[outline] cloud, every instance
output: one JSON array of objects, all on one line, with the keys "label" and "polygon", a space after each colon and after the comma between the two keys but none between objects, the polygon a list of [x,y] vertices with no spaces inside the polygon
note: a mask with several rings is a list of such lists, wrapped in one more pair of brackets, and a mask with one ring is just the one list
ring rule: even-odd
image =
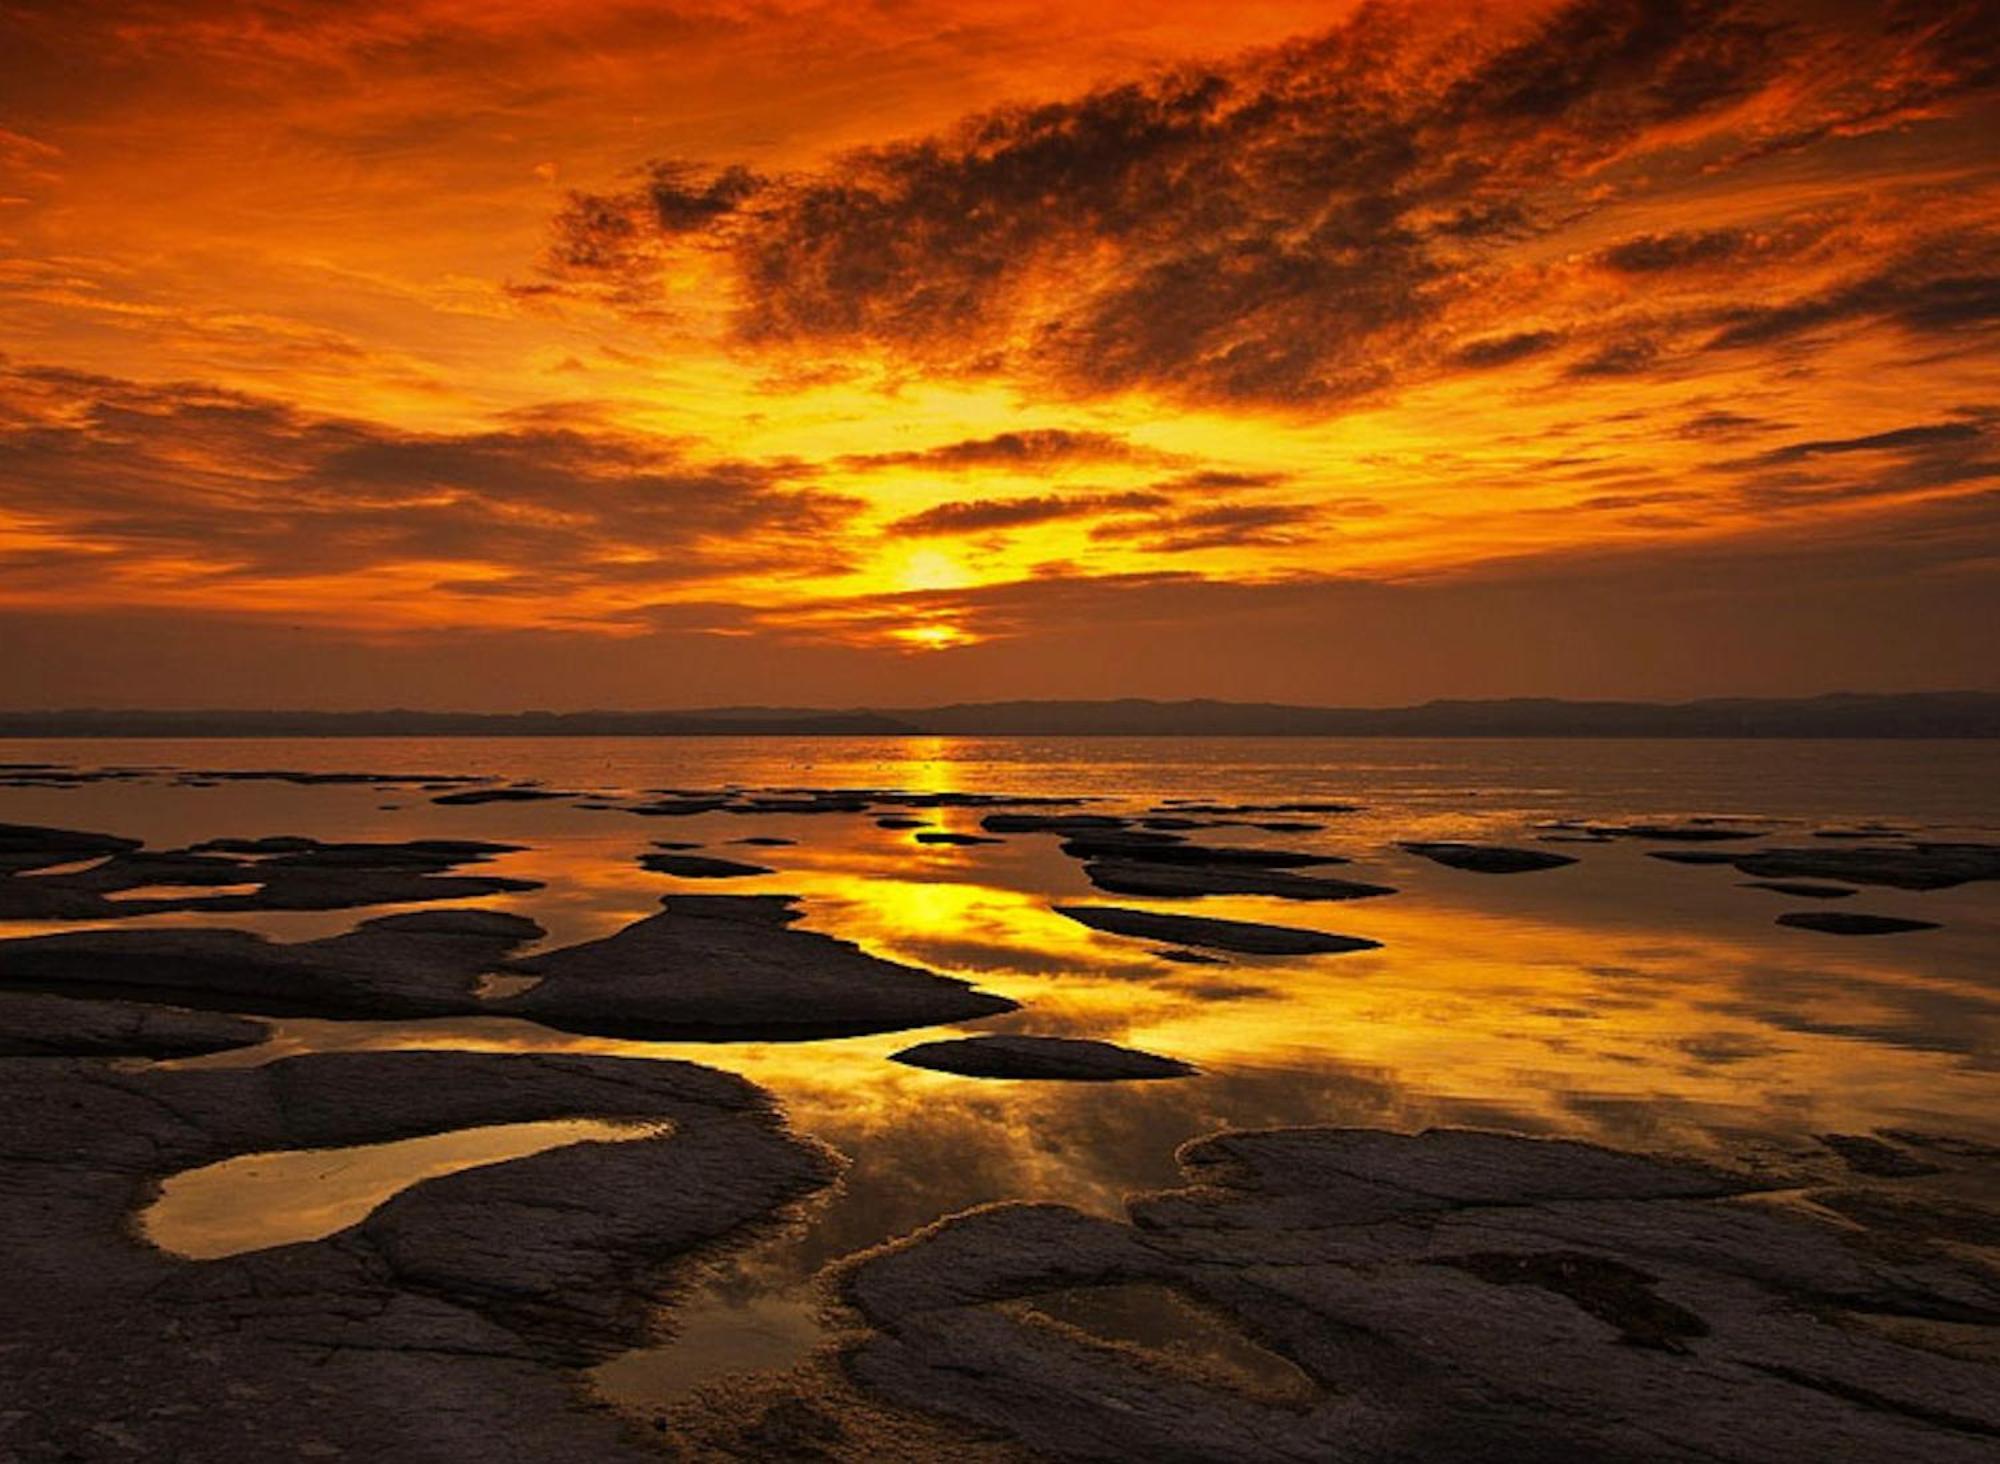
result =
[{"label": "cloud", "polygon": [[1179,460],[1173,455],[1137,446],[1118,434],[1096,431],[1060,429],[1022,429],[982,438],[961,440],[922,449],[846,456],[839,461],[845,467],[863,470],[910,467],[941,470],[986,469],[1044,469],[1075,463],[1169,463]]},{"label": "cloud", "polygon": [[0,507],[40,550],[0,556],[0,593],[29,594],[71,555],[88,558],[93,593],[108,599],[202,592],[228,604],[234,587],[296,583],[299,611],[363,612],[359,604],[317,603],[312,582],[346,579],[362,597],[373,577],[392,576],[411,590],[473,595],[560,594],[575,601],[556,613],[588,619],[594,591],[640,601],[651,590],[748,573],[781,577],[838,569],[838,528],[853,513],[854,501],[790,483],[783,468],[687,456],[686,445],[605,426],[587,408],[518,413],[485,432],[424,433],[307,412],[275,400],[191,383],[145,384],[50,368],[0,369]]},{"label": "cloud", "polygon": [[1099,517],[1109,513],[1162,507],[1171,500],[1155,492],[1133,491],[1121,493],[946,502],[897,520],[886,526],[890,532],[916,536],[928,536],[980,532],[1016,528],[1061,520]]},{"label": "cloud", "polygon": [[1142,520],[1124,520],[1100,524],[1090,532],[1094,540],[1117,542],[1153,553],[1178,554],[1215,549],[1249,546],[1281,547],[1303,542],[1306,536],[1300,531],[1323,516],[1317,505],[1223,503],[1204,508],[1156,515]]},{"label": "cloud", "polygon": [[[1482,370],[1525,361],[1555,345],[1561,329],[1482,330],[1549,268],[1526,247],[1606,208],[1701,186],[1710,172],[1941,117],[1992,81],[1996,44],[1973,6],[1913,3],[1884,10],[1728,0],[1569,0],[1503,20],[1460,21],[1446,7],[1369,6],[1327,33],[1213,65],[1189,65],[1072,98],[982,112],[935,134],[848,152],[819,167],[769,179],[675,164],[665,233],[722,253],[734,274],[736,344],[781,355],[864,351],[940,375],[1000,376],[1074,398],[1148,391],[1188,402],[1292,407],[1349,403],[1440,369]],[[1977,276],[1914,273],[1779,307],[1738,306],[1713,343],[1726,348],[1771,341],[1843,314],[1884,315],[1913,330],[1944,330],[1991,317],[1994,295]],[[1736,227],[1636,234],[1595,255],[1609,275],[1685,274],[1746,252],[1784,258],[1825,232],[1824,223],[1755,236]],[[593,207],[564,216],[559,254],[616,259],[634,211],[660,210],[646,187],[611,200],[602,239]],[[1631,301],[1610,283],[1567,304],[1581,326],[1630,312]],[[1634,374],[1651,363],[1628,347],[1580,362],[1572,378]]]}]

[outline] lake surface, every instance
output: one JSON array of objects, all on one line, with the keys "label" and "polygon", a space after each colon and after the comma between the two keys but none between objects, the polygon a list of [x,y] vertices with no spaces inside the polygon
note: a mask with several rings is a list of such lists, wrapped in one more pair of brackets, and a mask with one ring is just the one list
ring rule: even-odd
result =
[{"label": "lake surface", "polygon": [[[544,881],[545,889],[466,903],[519,912],[548,928],[545,949],[607,934],[654,911],[661,894],[785,892],[803,897],[806,925],[1018,1000],[1023,1009],[964,1029],[1097,1037],[1198,1064],[1195,1079],[1130,1085],[997,1082],[911,1069],[888,1056],[949,1028],[799,1043],[639,1043],[578,1037],[499,1017],[392,1023],[279,1020],[272,1043],[197,1061],[248,1064],[306,1050],[440,1046],[681,1056],[742,1073],[778,1094],[796,1128],[848,1156],[847,1177],[787,1230],[717,1263],[673,1314],[677,1343],[608,1363],[599,1380],[617,1399],[645,1408],[731,1369],[784,1367],[825,1335],[811,1276],[826,1263],[974,1204],[1021,1197],[1117,1214],[1124,1194],[1176,1182],[1175,1147],[1220,1127],[1477,1125],[1581,1137],[1626,1147],[1748,1154],[1807,1143],[1813,1134],[1905,1127],[2000,1141],[2000,884],[1916,893],[1871,886],[1831,907],[1940,922],[1942,929],[1846,940],[1773,923],[1815,903],[1749,887],[1735,869],[1661,862],[1645,841],[1539,845],[1550,821],[1756,820],[1773,844],[1809,844],[1817,830],[1878,822],[1928,838],[2000,841],[2000,744],[1975,742],[917,738],[913,739],[398,739],[0,742],[0,760],[149,768],[147,776],[68,788],[0,788],[0,819],[131,835],[161,849],[215,836],[309,835],[322,839],[485,838],[530,845],[479,869]],[[1233,896],[1169,902],[1102,895],[1046,833],[972,847],[923,845],[861,813],[640,819],[563,800],[444,808],[409,786],[188,785],[178,769],[275,769],[488,775],[614,798],[663,787],[863,788],[1090,797],[1105,812],[1139,812],[1176,798],[1234,802],[1352,801],[1358,813],[1295,816],[1321,831],[1202,830],[1194,838],[1334,852],[1353,860],[1330,873],[1396,887],[1394,896],[1331,904]],[[1095,933],[1050,911],[1077,900],[1319,928],[1382,943],[1354,954],[1184,965],[1162,960],[1154,943]],[[197,1175],[170,1189],[187,1216],[226,1216],[229,1250],[299,1238],[330,1212],[306,1165],[295,1183],[206,1190]],[[1502,842],[1577,855],[1573,867],[1500,878],[1444,868],[1395,847],[1414,838]],[[152,916],[119,924],[231,925],[298,940],[406,906],[330,912]],[[662,838],[776,869],[752,880],[688,881],[643,871],[634,860]],[[938,830],[977,831],[982,809],[918,810]],[[450,1140],[426,1142],[403,1184],[451,1164]],[[371,1155],[371,1194],[398,1181]],[[463,1162],[491,1162],[482,1140],[467,1135]]]}]

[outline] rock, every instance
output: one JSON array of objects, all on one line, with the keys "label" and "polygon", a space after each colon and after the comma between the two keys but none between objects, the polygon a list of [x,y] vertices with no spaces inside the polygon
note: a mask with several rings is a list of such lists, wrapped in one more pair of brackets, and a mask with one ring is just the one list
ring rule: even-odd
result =
[{"label": "rock", "polygon": [[[0,880],[0,916],[27,919],[114,919],[176,911],[314,910],[477,897],[540,888],[539,882],[509,877],[446,874],[456,866],[519,850],[524,846],[464,840],[421,839],[391,843],[324,843],[299,836],[274,836],[257,839],[214,839],[182,849],[151,851],[132,849],[115,852],[86,870]],[[145,896],[150,886],[180,887],[171,895]],[[186,887],[218,888],[218,894],[186,893]],[[234,886],[251,886],[247,891],[227,892]]]},{"label": "rock", "polygon": [[0,991],[0,1056],[139,1056],[155,1058],[185,1057],[253,1045],[264,1041],[271,1032],[266,1024],[233,1016],[121,1001],[84,1000],[37,992]]},{"label": "rock", "polygon": [[1398,846],[1411,853],[1452,868],[1485,874],[1508,874],[1543,870],[1572,865],[1578,862],[1575,857],[1537,850],[1454,842],[1404,842]]},{"label": "rock", "polygon": [[1155,809],[1155,813],[1167,815],[1226,815],[1311,813],[1318,814],[1343,814],[1361,811],[1361,805],[1338,802],[1299,801],[1276,803],[1248,803],[1224,804],[1194,800],[1168,799]]},{"label": "rock", "polygon": [[1916,1158],[1905,1151],[1875,1138],[1863,1135],[1824,1134],[1819,1136],[1820,1142],[1840,1156],[1850,1169],[1870,1176],[1896,1178],[1924,1176],[1942,1173],[1940,1166]]},{"label": "rock", "polygon": [[[588,1459],[606,1464],[643,1464],[659,1455],[606,1411],[578,1406],[575,1369],[650,1340],[682,1257],[715,1252],[829,1182],[838,1167],[826,1151],[785,1134],[768,1100],[743,1080],[684,1063],[604,1057],[443,1052],[323,1053],[242,1069],[118,1071],[98,1061],[0,1061],[0,1244],[9,1260],[9,1301],[0,1312],[0,1358],[6,1377],[0,1453],[26,1461],[84,1458],[185,1459],[221,1464],[304,1457],[399,1461]],[[147,1247],[129,1222],[161,1177],[237,1155],[279,1149],[360,1144],[483,1125],[577,1117],[648,1119],[671,1125],[656,1137],[575,1145],[414,1183],[351,1227],[321,1240],[192,1262]]]},{"label": "rock", "polygon": [[500,802],[523,802],[578,798],[584,795],[575,790],[564,791],[533,787],[502,787],[475,789],[438,795],[430,800],[433,804],[447,806],[466,806]]},{"label": "rock", "polygon": [[729,799],[722,797],[694,796],[666,798],[624,808],[624,812],[645,817],[683,817],[716,811],[728,806]]},{"label": "rock", "polygon": [[1586,831],[1609,837],[1621,837],[1660,841],[1699,843],[1737,841],[1762,837],[1760,831],[1722,827],[1697,821],[1681,825],[1639,824],[1623,825],[1588,825]]},{"label": "rock", "polygon": [[0,940],[0,986],[52,990],[71,995],[133,996],[207,1010],[341,1018],[464,1015],[481,1009],[473,993],[479,981],[506,953],[544,933],[534,922],[489,910],[422,912],[379,917],[338,936],[284,945],[245,931],[192,928],[94,930]]},{"label": "rock", "polygon": [[[1009,1437],[1035,1456],[1058,1460],[1345,1461],[1606,1459],[1681,1464],[1695,1460],[1920,1459],[1965,1464],[1989,1458],[2000,1415],[1993,1370],[1843,1323],[1850,1315],[1951,1318],[1986,1329],[2000,1322],[2000,1280],[1937,1249],[1886,1255],[1828,1224],[1773,1208],[1730,1203],[1752,1183],[1711,1169],[1558,1141],[1447,1131],[1408,1136],[1351,1129],[1229,1132],[1185,1146],[1180,1156],[1189,1187],[1128,1200],[1129,1225],[1055,1205],[1003,1204],[961,1214],[843,1266],[841,1289],[875,1330],[847,1355],[850,1374],[879,1396]],[[1167,1353],[1047,1325],[1019,1302],[1141,1284],[1164,1289],[1296,1365],[1309,1383],[1303,1396],[1271,1397],[1192,1375]]]},{"label": "rock", "polygon": [[917,843],[928,845],[963,846],[987,845],[1003,843],[1003,839],[948,831],[927,831],[915,833],[914,838]]},{"label": "rock", "polygon": [[1092,928],[1109,933],[1176,944],[1263,955],[1299,955],[1348,952],[1378,948],[1379,941],[1283,926],[1171,914],[1109,906],[1055,906],[1053,912]]},{"label": "rock", "polygon": [[1919,843],[1911,845],[1848,847],[1774,848],[1754,851],[1732,861],[1744,873],[1763,878],[1796,877],[1882,885],[1913,890],[1947,888],[1974,881],[2000,879],[2000,845],[1967,843]]},{"label": "rock", "polygon": [[904,830],[925,828],[929,826],[926,820],[909,816],[891,815],[876,818],[875,823],[877,827],[890,830]]},{"label": "rock", "polygon": [[729,841],[737,845],[760,847],[789,847],[797,845],[797,840],[780,836],[752,836]]},{"label": "rock", "polygon": [[1169,949],[1157,953],[1161,959],[1179,964],[1192,965],[1224,965],[1229,964],[1225,959],[1208,953],[1187,949]]},{"label": "rock", "polygon": [[1062,844],[1063,853],[1087,861],[1107,858],[1163,864],[1265,868],[1288,868],[1347,863],[1345,858],[1329,854],[1248,846],[1205,845],[1186,842],[1177,837],[1136,830],[1122,830],[1073,836]]},{"label": "rock", "polygon": [[1341,900],[1394,894],[1392,887],[1296,873],[1276,869],[1156,864],[1122,859],[1103,859],[1086,864],[1084,872],[1093,885],[1110,893],[1167,898],[1241,894],[1273,896],[1292,900]]},{"label": "rock", "polygon": [[1099,1041],[1055,1037],[1006,1034],[936,1041],[920,1044],[893,1054],[891,1059],[908,1065],[979,1078],[1079,1081],[1150,1080],[1190,1076],[1198,1070],[1187,1063]]},{"label": "rock", "polygon": [[768,867],[723,858],[668,852],[653,852],[639,855],[638,863],[649,871],[686,878],[732,878],[768,875],[775,871]]},{"label": "rock", "polygon": [[811,815],[867,812],[871,805],[870,798],[836,793],[815,793],[802,797],[761,796],[729,804],[724,811],[733,814],[744,815],[781,813]]},{"label": "rock", "polygon": [[1063,833],[1126,828],[1131,820],[1114,815],[1079,813],[1037,814],[1009,813],[994,813],[981,818],[981,826],[992,833],[1056,832]]},{"label": "rock", "polygon": [[789,927],[800,918],[793,896],[666,896],[662,911],[601,940],[513,961],[510,969],[543,978],[525,992],[486,1004],[485,1011],[527,1018],[561,1030],[644,1040],[802,1040],[964,1021],[1015,1009],[1015,1002],[974,989],[965,983],[868,955],[849,942]]},{"label": "rock", "polygon": [[1766,890],[1794,897],[1824,899],[1846,898],[1855,894],[1856,890],[1847,886],[1792,880],[1775,880],[1771,881],[1746,881],[1741,887]]},{"label": "rock", "polygon": [[1882,935],[1941,928],[1937,923],[1925,921],[1847,911],[1804,911],[1787,913],[1778,917],[1776,923],[1785,926],[1844,936],[1861,936]]},{"label": "rock", "polygon": [[141,847],[141,841],[110,835],[22,824],[0,823],[0,872],[11,873],[48,867],[135,850]]}]

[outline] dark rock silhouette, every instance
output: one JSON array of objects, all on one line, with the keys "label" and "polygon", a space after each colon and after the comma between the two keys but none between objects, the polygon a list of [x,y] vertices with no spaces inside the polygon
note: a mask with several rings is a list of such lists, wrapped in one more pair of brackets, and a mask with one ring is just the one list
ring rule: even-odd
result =
[{"label": "dark rock silhouette", "polygon": [[1189,1076],[1197,1069],[1177,1060],[1098,1041],[1013,1034],[998,1034],[925,1043],[892,1054],[893,1061],[971,1077],[1010,1079],[1080,1081],[1151,1080]]}]

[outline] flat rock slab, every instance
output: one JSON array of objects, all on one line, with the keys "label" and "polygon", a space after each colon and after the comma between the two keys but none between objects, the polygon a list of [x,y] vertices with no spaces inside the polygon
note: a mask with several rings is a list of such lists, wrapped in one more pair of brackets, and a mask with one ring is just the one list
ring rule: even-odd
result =
[{"label": "flat rock slab", "polygon": [[1741,872],[1763,878],[1803,877],[1920,890],[1947,888],[1975,881],[2000,879],[2000,845],[1969,843],[1918,843],[1888,846],[1771,848],[1750,852],[1731,861]]},{"label": "flat rock slab", "polygon": [[481,977],[515,948],[544,934],[534,922],[498,911],[423,911],[376,918],[338,936],[287,944],[245,931],[191,928],[91,930],[0,940],[0,987],[29,988],[80,996],[136,997],[206,1010],[342,1018],[389,1018],[471,1014],[481,1009],[474,993]]},{"label": "flat rock slab", "polygon": [[1192,1076],[1199,1070],[1185,1062],[1100,1041],[1046,1036],[1000,1034],[922,1043],[893,1054],[892,1060],[909,1065],[976,1078],[1076,1081],[1152,1080]]},{"label": "flat rock slab", "polygon": [[133,1056],[153,1058],[187,1057],[254,1045],[267,1039],[271,1029],[262,1022],[221,1014],[130,1002],[80,999],[38,992],[0,991],[0,1056]]},{"label": "flat rock slab", "polygon": [[1548,851],[1457,842],[1403,842],[1398,846],[1406,851],[1451,868],[1485,874],[1510,874],[1545,870],[1576,864],[1577,858]]},{"label": "flat rock slab", "polygon": [[1288,868],[1347,863],[1345,857],[1317,852],[1234,845],[1206,845],[1187,842],[1178,836],[1137,830],[1115,830],[1072,836],[1061,845],[1064,854],[1087,861],[1106,858],[1174,865],[1199,865],[1211,867]]},{"label": "flat rock slab", "polygon": [[1665,824],[1586,825],[1586,832],[1608,837],[1689,843],[1714,843],[1747,840],[1764,836],[1762,830],[1737,828],[1701,823]]},{"label": "flat rock slab", "polygon": [[964,847],[1005,843],[1000,838],[949,831],[925,831],[914,834],[914,841],[922,845]]},{"label": "flat rock slab", "polygon": [[1900,1148],[1869,1135],[1824,1134],[1819,1136],[1820,1142],[1842,1158],[1848,1167],[1860,1173],[1878,1177],[1904,1178],[1932,1175],[1942,1172],[1941,1166],[1919,1158]]},{"label": "flat rock slab", "polygon": [[501,787],[477,789],[448,793],[433,797],[429,802],[443,806],[468,806],[495,803],[509,803],[572,799],[585,796],[577,790],[557,790],[538,787]]},{"label": "flat rock slab", "polygon": [[653,852],[640,855],[638,863],[649,871],[686,878],[734,878],[767,875],[775,872],[769,867],[724,858],[671,852]]},{"label": "flat rock slab", "polygon": [[[1966,1464],[1991,1459],[2000,1421],[1995,1368],[1916,1346],[1851,1318],[1944,1318],[1988,1334],[2000,1321],[2000,1277],[1900,1230],[1893,1247],[1802,1215],[1735,1201],[1753,1182],[1711,1169],[1573,1143],[1480,1133],[1299,1129],[1224,1133],[1182,1148],[1186,1187],[1128,1200],[1129,1225],[1058,1205],[1008,1204],[964,1213],[846,1264],[842,1290],[875,1330],[848,1355],[850,1374],[878,1395],[1011,1438],[1036,1456],[1060,1460],[1164,1459],[1249,1464],[1271,1461],[1610,1460],[1670,1463],[1903,1459]],[[1304,1390],[1276,1397],[1188,1368],[1166,1351],[1041,1323],[1023,1302],[1141,1284],[1168,1290],[1300,1370]],[[1939,1223],[1968,1234],[1966,1217],[1942,1213]]]},{"label": "flat rock slab", "polygon": [[790,927],[801,917],[794,896],[666,896],[661,911],[606,938],[512,962],[511,970],[543,978],[523,993],[485,1004],[488,1012],[524,1017],[561,1030],[644,1040],[793,1040],[884,1031],[969,1020],[1015,1009],[1015,1003],[953,979],[869,955],[848,941]]},{"label": "flat rock slab", "polygon": [[[0,917],[23,919],[113,919],[170,912],[343,909],[368,905],[471,898],[541,888],[538,881],[507,877],[447,873],[458,866],[521,850],[523,846],[466,840],[428,839],[378,843],[356,842],[327,843],[301,836],[211,839],[184,849],[143,850],[132,840],[84,870],[0,879]],[[148,896],[147,889],[172,886],[176,893]],[[60,861],[40,856],[43,867],[79,857],[73,854]]]},{"label": "flat rock slab", "polygon": [[0,872],[9,873],[43,868],[130,851],[141,847],[141,841],[112,835],[24,824],[0,823]]},{"label": "flat rock slab", "polygon": [[1164,801],[1152,812],[1164,815],[1228,815],[1305,813],[1328,814],[1343,814],[1361,811],[1362,806],[1350,803],[1321,801],[1299,801],[1275,803],[1240,803],[1228,804],[1197,800],[1172,799]]},{"label": "flat rock slab", "polygon": [[[22,1461],[176,1459],[232,1464],[303,1457],[407,1462],[585,1460],[635,1464],[660,1457],[603,1410],[578,1407],[575,1369],[657,1338],[659,1298],[671,1292],[683,1257],[740,1239],[831,1180],[838,1166],[823,1149],[785,1134],[767,1097],[741,1079],[684,1063],[594,1056],[394,1052],[316,1054],[243,1069],[121,1071],[97,1060],[0,1060],[0,1249],[8,1257],[9,1301],[0,1311],[1,1455]],[[144,1244],[130,1222],[163,1177],[242,1154],[371,1143],[486,1125],[584,1117],[660,1121],[662,1131],[626,1142],[582,1143],[426,1180],[402,1190],[358,1223],[324,1239],[212,1260],[184,1260]]]},{"label": "flat rock slab", "polygon": [[1341,953],[1379,948],[1380,943],[1369,939],[1277,925],[1170,914],[1111,906],[1055,906],[1053,912],[1102,932],[1187,946],[1225,950],[1243,954],[1294,955]]},{"label": "flat rock slab", "polygon": [[1132,820],[1116,815],[1080,813],[1034,814],[1030,813],[997,813],[983,816],[980,826],[992,833],[1016,833],[1039,832],[1072,833],[1126,828]]},{"label": "flat rock slab", "polygon": [[1833,899],[1849,897],[1858,892],[1852,887],[1798,880],[1745,881],[1742,887],[1765,890],[1793,897],[1821,899]]},{"label": "flat rock slab", "polygon": [[1942,928],[1934,922],[1848,911],[1799,911],[1778,916],[1776,923],[1784,926],[1843,936],[1874,936]]},{"label": "flat rock slab", "polygon": [[1274,869],[1232,866],[1158,864],[1128,859],[1100,859],[1085,865],[1085,874],[1093,885],[1110,893],[1161,898],[1188,898],[1212,895],[1261,895],[1294,900],[1323,901],[1373,897],[1397,893],[1392,887]]}]

